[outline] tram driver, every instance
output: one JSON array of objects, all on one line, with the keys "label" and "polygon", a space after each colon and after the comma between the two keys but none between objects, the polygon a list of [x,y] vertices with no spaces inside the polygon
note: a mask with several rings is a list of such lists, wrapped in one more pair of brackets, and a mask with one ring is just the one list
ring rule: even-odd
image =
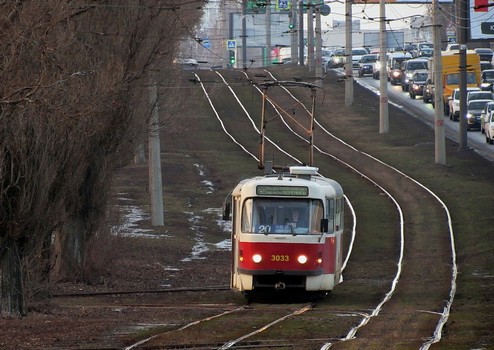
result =
[{"label": "tram driver", "polygon": [[296,208],[292,210],[292,215],[291,219],[288,219],[288,221],[287,225],[291,228],[292,232],[301,233],[307,233],[308,229],[308,224],[306,219],[303,214],[302,216],[299,209],[297,208]]}]

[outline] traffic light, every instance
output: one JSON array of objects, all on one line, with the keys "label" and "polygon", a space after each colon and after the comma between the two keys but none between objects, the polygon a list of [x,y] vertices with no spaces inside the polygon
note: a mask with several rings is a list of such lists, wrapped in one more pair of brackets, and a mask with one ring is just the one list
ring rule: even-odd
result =
[{"label": "traffic light", "polygon": [[290,30],[293,30],[294,28],[294,24],[292,23],[290,23],[288,27],[289,27]]},{"label": "traffic light", "polygon": [[236,61],[236,54],[235,50],[229,50],[229,61],[230,65],[234,65]]}]

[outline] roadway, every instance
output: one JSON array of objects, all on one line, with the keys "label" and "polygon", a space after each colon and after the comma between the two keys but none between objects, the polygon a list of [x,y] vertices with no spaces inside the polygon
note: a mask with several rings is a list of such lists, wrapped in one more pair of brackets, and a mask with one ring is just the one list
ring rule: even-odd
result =
[{"label": "roadway", "polygon": [[[434,128],[434,109],[430,103],[424,103],[422,97],[418,96],[415,100],[411,99],[408,92],[403,92],[400,85],[393,86],[388,81],[388,93],[389,103],[406,111],[411,115],[421,120],[431,127]],[[480,155],[494,163],[494,146],[485,142],[485,135],[478,131],[473,130],[467,132],[467,146],[475,151]],[[451,121],[447,115],[444,118],[445,135],[459,144],[460,137],[459,130],[459,122]],[[378,93],[380,86],[380,81],[375,79],[370,75],[358,78],[354,70],[356,82],[362,86]]]}]

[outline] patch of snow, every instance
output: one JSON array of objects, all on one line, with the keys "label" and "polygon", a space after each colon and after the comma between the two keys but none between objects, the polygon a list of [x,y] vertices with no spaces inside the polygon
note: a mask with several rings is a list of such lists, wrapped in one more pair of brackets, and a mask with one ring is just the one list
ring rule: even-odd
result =
[{"label": "patch of snow", "polygon": [[472,276],[482,278],[494,278],[494,275],[489,274],[485,272],[482,272],[476,271],[472,273]]},{"label": "patch of snow", "polygon": [[[202,180],[201,183],[206,187],[207,191],[206,193],[208,194],[212,194],[215,190],[214,185],[212,182],[213,181],[206,180]],[[205,173],[203,169],[204,168],[202,165],[198,164],[195,163],[194,166],[198,169],[199,173],[199,176],[204,177],[205,175]]]},{"label": "patch of snow", "polygon": [[196,164],[192,164],[198,169],[199,173],[200,176],[205,176],[205,174],[203,170],[203,166],[199,164],[195,163]]},{"label": "patch of snow", "polygon": [[219,242],[214,245],[218,250],[231,250],[232,244],[231,246],[231,241],[230,239],[226,239],[226,240]]},{"label": "patch of snow", "polygon": [[[230,234],[232,229],[231,222],[232,221],[228,220],[217,219],[216,221],[218,226],[222,229],[222,231]],[[202,211],[209,213],[215,214],[220,217],[222,216],[222,208],[209,208]]]},{"label": "patch of snow", "polygon": [[[112,227],[112,234],[124,236],[129,237],[135,237],[160,238],[169,237],[169,235],[163,234],[153,234],[153,229],[142,229],[138,228],[137,222],[150,219],[149,215],[144,212],[143,210],[136,206],[132,205],[122,205],[124,206],[119,206],[121,215],[123,222],[121,226],[116,226]],[[129,199],[123,198],[118,200],[122,200],[126,201]]]}]

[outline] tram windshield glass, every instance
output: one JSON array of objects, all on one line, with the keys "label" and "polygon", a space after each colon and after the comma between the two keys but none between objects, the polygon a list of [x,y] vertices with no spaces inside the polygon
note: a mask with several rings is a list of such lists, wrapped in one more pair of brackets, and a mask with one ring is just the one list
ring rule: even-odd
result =
[{"label": "tram windshield glass", "polygon": [[249,233],[278,234],[321,234],[321,220],[323,217],[323,204],[321,200],[308,199],[274,198],[266,198],[257,197],[245,200],[242,210],[242,215],[241,224],[242,232]]}]

